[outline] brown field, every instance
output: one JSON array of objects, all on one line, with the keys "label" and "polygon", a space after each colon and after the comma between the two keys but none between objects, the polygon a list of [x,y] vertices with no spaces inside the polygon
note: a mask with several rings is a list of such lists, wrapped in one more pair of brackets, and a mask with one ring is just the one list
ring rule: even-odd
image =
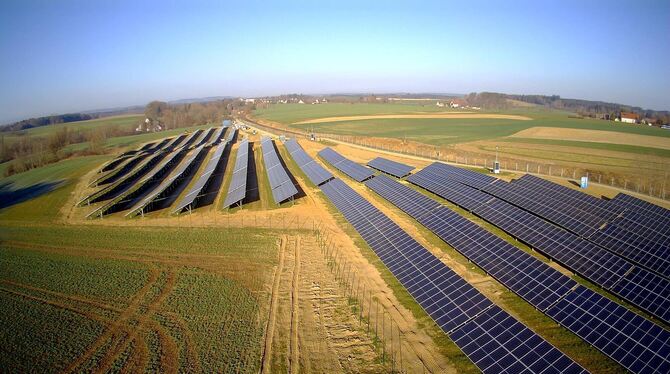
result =
[{"label": "brown field", "polygon": [[326,117],[296,122],[292,123],[295,125],[300,124],[309,124],[335,122],[380,119],[501,119],[524,120],[532,120],[529,117],[517,115],[493,114],[484,114],[468,112],[441,112],[443,113],[421,114],[392,114],[349,116]]},{"label": "brown field", "polygon": [[670,139],[662,137],[624,133],[612,131],[607,131],[580,129],[545,127],[534,127],[517,132],[509,137],[541,139],[564,140],[618,144],[641,146],[666,149],[670,149]]}]

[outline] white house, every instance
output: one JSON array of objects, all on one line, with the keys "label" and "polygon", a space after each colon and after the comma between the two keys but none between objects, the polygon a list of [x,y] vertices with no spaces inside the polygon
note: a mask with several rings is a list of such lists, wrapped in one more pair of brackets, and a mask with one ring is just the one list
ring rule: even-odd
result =
[{"label": "white house", "polygon": [[638,119],[638,118],[637,114],[630,112],[621,112],[621,122],[628,123],[633,123],[633,124],[637,123]]}]

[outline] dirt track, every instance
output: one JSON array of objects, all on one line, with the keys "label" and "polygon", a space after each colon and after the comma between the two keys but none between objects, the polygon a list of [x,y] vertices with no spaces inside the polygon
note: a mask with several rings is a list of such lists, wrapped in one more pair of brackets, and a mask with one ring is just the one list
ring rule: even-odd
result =
[{"label": "dirt track", "polygon": [[462,112],[444,112],[446,113],[424,114],[399,114],[377,115],[343,116],[327,117],[295,122],[292,124],[312,124],[334,122],[382,119],[501,119],[524,120],[533,120],[530,118],[525,116],[515,115],[493,114],[486,114]]}]

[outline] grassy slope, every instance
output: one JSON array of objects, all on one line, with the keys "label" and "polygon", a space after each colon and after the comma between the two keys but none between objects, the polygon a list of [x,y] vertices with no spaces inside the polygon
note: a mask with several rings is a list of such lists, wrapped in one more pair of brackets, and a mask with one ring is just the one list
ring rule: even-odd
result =
[{"label": "grassy slope", "polygon": [[7,140],[23,135],[40,136],[48,136],[65,127],[72,131],[83,130],[92,130],[100,127],[115,126],[130,128],[135,126],[137,123],[143,116],[134,114],[132,115],[126,115],[107,117],[91,120],[74,122],[52,125],[38,127],[16,132],[7,133]]}]

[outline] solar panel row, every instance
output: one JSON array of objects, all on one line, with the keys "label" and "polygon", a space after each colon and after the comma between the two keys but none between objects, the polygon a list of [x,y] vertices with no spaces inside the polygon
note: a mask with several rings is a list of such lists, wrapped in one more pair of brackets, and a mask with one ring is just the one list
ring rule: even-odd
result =
[{"label": "solar panel row", "polygon": [[220,163],[222,155],[228,145],[229,144],[225,141],[218,145],[205,167],[205,169],[196,182],[189,190],[185,196],[173,212],[174,213],[178,213],[183,211],[186,209],[191,209],[197,203],[197,199],[210,182],[214,172],[221,168],[223,164]]},{"label": "solar panel row", "polygon": [[544,311],[577,285],[574,281],[539,260],[517,248],[453,211],[420,193],[385,176],[378,176],[365,182],[367,186],[414,218],[459,252],[527,301],[540,310]]},{"label": "solar panel row", "polygon": [[670,220],[659,219],[654,214],[644,214],[642,209],[638,211],[632,210],[622,212],[622,216],[614,220],[610,223],[627,231],[649,239],[662,245],[666,246],[670,245]]},{"label": "solar panel row", "polygon": [[451,179],[466,185],[479,189],[497,180],[498,179],[491,176],[465,169],[438,162],[435,162],[423,169],[438,174],[447,176]]},{"label": "solar panel row", "polygon": [[446,199],[470,211],[481,205],[492,197],[485,193],[460,183],[442,174],[436,169],[429,166],[412,175],[407,178],[408,181]]},{"label": "solar panel row", "polygon": [[133,157],[133,155],[122,155],[106,163],[98,172],[98,173],[102,173],[114,170],[115,168],[128,159]]},{"label": "solar panel row", "polygon": [[283,165],[277,153],[272,139],[268,137],[263,137],[261,144],[264,162],[266,171],[275,203],[278,204],[291,198],[297,194],[298,192]]},{"label": "solar panel row", "polygon": [[248,139],[245,138],[239,145],[237,153],[235,166],[233,172],[232,178],[224,204],[224,207],[230,207],[230,206],[241,202],[246,196],[247,174],[249,150],[249,144]]},{"label": "solar panel row", "polygon": [[97,186],[114,182],[120,178],[131,170],[139,163],[151,154],[142,152],[127,158],[120,159],[123,161],[123,165],[118,167],[117,169],[105,174],[91,182],[90,186]]},{"label": "solar panel row", "polygon": [[[448,333],[470,359],[485,373],[522,372],[584,372],[582,368],[519,322],[500,309],[418,243],[386,216],[338,178],[320,186],[322,191],[359,233],[390,271],[440,327]],[[511,340],[518,344],[514,347],[504,344]]]},{"label": "solar panel row", "polygon": [[319,164],[307,154],[297,142],[295,139],[290,139],[284,143],[291,156],[305,174],[310,180],[310,181],[317,186],[333,178],[333,175]]},{"label": "solar panel row", "polygon": [[[480,196],[479,205],[472,212],[499,227],[513,236],[601,286],[665,321],[670,321],[670,283],[667,279],[643,269],[638,269],[644,276],[640,278],[633,278],[631,271],[636,267],[630,262],[594,244],[556,226],[535,215],[506,202],[488,195],[488,197]],[[438,195],[457,204],[464,193],[462,189],[468,186],[461,185],[458,192],[441,183],[440,189]],[[423,187],[423,181],[411,178],[422,174],[423,170],[407,179]],[[464,194],[476,195],[475,188]],[[636,294],[627,291],[634,288],[640,293]]]},{"label": "solar panel row", "polygon": [[103,206],[90,213],[86,218],[90,218],[98,216],[101,217],[106,214],[121,211],[129,208],[129,204],[146,192],[153,182],[160,179],[171,170],[174,165],[182,158],[187,151],[187,149],[183,147],[169,153],[160,163],[150,171],[138,182]]},{"label": "solar panel row", "polygon": [[143,214],[151,209],[151,205],[163,196],[178,183],[180,182],[185,175],[191,170],[198,167],[202,158],[208,151],[203,144],[193,151],[189,157],[183,160],[169,178],[165,179],[160,185],[155,188],[149,193],[134,207],[126,214],[126,217],[131,217],[139,214]]},{"label": "solar panel row", "polygon": [[173,150],[186,139],[187,135],[186,134],[182,134],[172,139],[161,148],[161,150],[165,151],[169,151],[168,152]]},{"label": "solar panel row", "polygon": [[414,167],[390,160],[381,157],[377,157],[367,163],[368,166],[399,178],[401,178],[411,173],[411,171],[415,169]]},{"label": "solar panel row", "polygon": [[[378,176],[366,182],[367,186],[418,221],[463,255],[541,311],[545,312],[557,321],[629,369],[636,372],[664,372],[668,366],[668,351],[670,347],[670,334],[662,328],[588,289],[579,286],[575,291],[576,282],[548,265],[497,237],[479,226],[422,194],[385,176]],[[569,300],[589,299],[598,304],[599,309],[563,305],[567,294]],[[630,356],[630,348],[634,348],[641,354]],[[620,322],[626,322],[626,334],[621,329]],[[598,335],[597,339],[592,337],[594,330]],[[578,292],[579,298],[574,297],[574,292]],[[488,336],[479,331],[482,336]]]},{"label": "solar panel row", "polygon": [[654,204],[623,193],[619,193],[611,200],[608,202],[612,205],[621,207],[633,210],[641,210],[647,213],[654,214],[658,219],[670,220],[670,210],[667,209]]},{"label": "solar panel row", "polygon": [[178,146],[181,147],[189,147],[194,143],[196,139],[200,138],[203,133],[203,130],[199,129],[186,136],[188,137]]},{"label": "solar panel row", "polygon": [[370,169],[345,158],[329,147],[327,147],[320,151],[318,154],[336,168],[358,182],[361,182],[369,178],[374,175],[374,172]]},{"label": "solar panel row", "polygon": [[[547,188],[553,182],[538,183],[525,187],[519,184],[499,181],[486,186],[482,190],[522,208],[537,215],[595,243],[615,254],[653,271],[667,278],[670,277],[670,249],[658,243],[631,232],[620,229],[616,224],[607,224],[604,219],[580,209],[570,202],[563,201],[554,188]],[[567,187],[555,185],[563,189]],[[576,190],[576,194],[583,194]]]}]

